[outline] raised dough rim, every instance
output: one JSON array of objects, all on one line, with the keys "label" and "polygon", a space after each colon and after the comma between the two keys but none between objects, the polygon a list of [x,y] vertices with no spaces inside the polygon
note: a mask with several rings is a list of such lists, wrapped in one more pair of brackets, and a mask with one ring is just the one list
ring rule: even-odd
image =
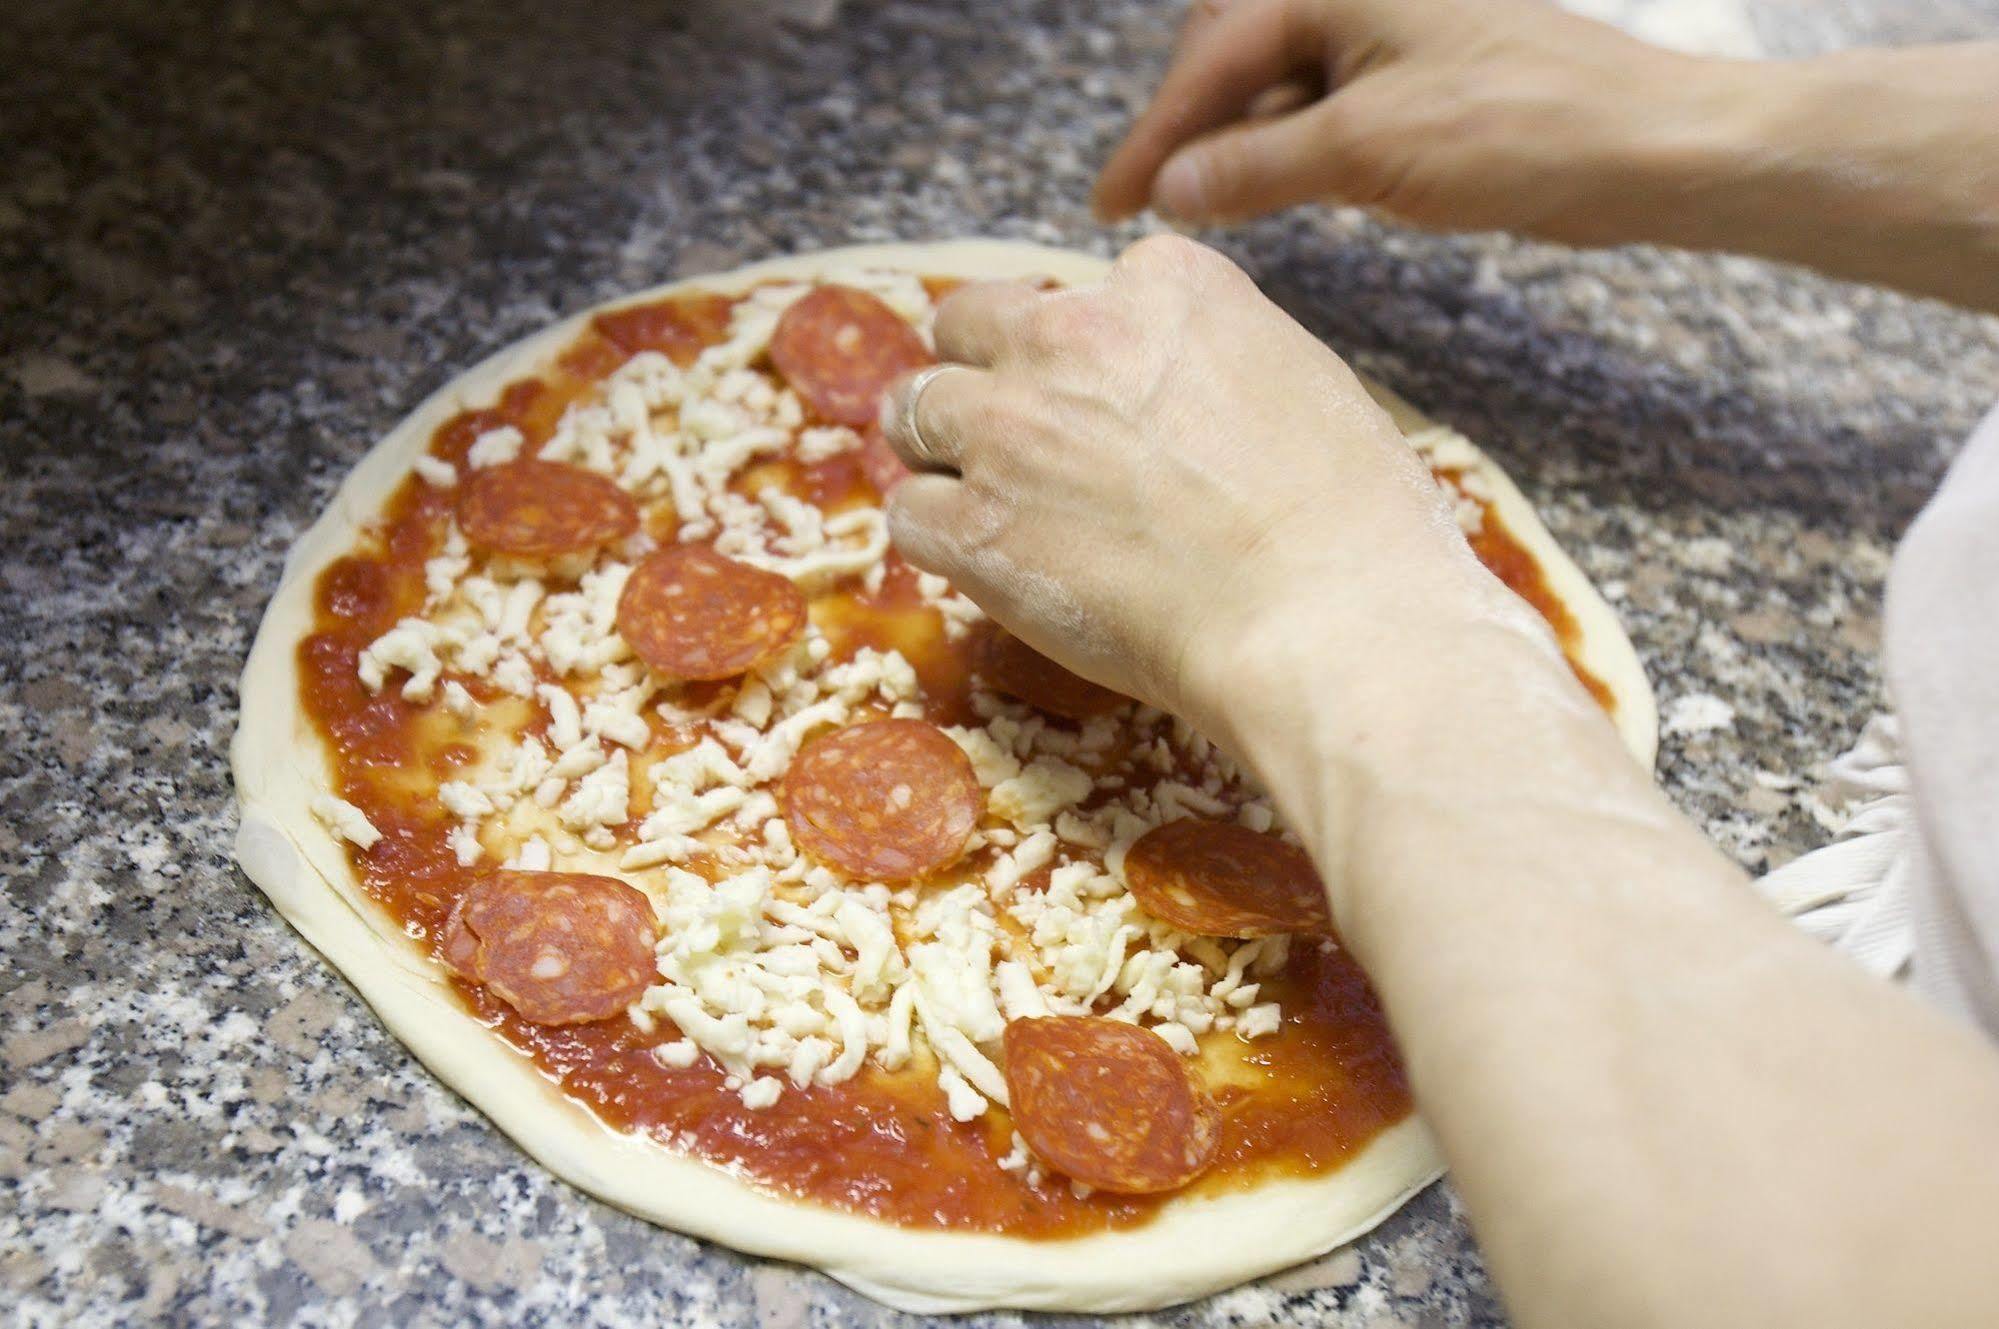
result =
[{"label": "raised dough rim", "polygon": [[[1658,724],[1656,701],[1635,650],[1613,610],[1573,560],[1562,550],[1510,476],[1473,443],[1480,473],[1492,493],[1491,501],[1509,535],[1533,554],[1551,590],[1575,618],[1580,637],[1580,660],[1610,691],[1613,704],[1612,720],[1630,753],[1650,772],[1657,756]],[[1393,391],[1363,375],[1360,380],[1405,434],[1437,425]]]},{"label": "raised dough rim", "polygon": [[[667,284],[579,313],[488,358],[438,390],[365,456],[290,554],[241,678],[241,718],[230,749],[241,814],[236,858],[292,925],[344,974],[407,1048],[553,1173],[604,1200],[664,1226],[748,1252],[810,1264],[879,1301],[909,1311],[958,1312],[1003,1307],[1079,1311],[1129,1311],[1178,1304],[1316,1257],[1366,1232],[1442,1173],[1442,1158],[1425,1126],[1414,1116],[1382,1133],[1342,1169],[1327,1176],[1268,1184],[1255,1190],[1171,1202],[1145,1227],[1051,1242],[910,1229],[772,1195],[722,1169],[610,1129],[469,1013],[413,942],[361,893],[341,847],[307,810],[328,782],[317,740],[298,714],[294,644],[310,624],[311,586],[320,570],[347,549],[442,422],[462,407],[487,404],[503,386],[564,347],[596,312],[689,289],[736,291],[763,280],[868,264],[971,277],[1048,275],[1071,283],[1098,279],[1107,265],[1093,256],[1017,243],[971,240],[932,244],[857,246]],[[1541,559],[1585,626],[1584,657],[1612,685],[1627,741],[1649,762],[1651,742],[1624,722],[1628,697],[1652,704],[1635,656],[1610,613],[1508,483],[1499,490],[1508,527]]]}]

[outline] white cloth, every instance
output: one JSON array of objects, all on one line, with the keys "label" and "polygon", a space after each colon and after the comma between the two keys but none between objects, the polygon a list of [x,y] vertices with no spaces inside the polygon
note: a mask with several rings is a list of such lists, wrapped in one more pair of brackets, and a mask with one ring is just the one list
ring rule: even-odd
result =
[{"label": "white cloth", "polygon": [[1758,887],[1804,926],[1880,974],[1906,978],[1927,998],[1999,1039],[1999,408],[1982,423],[1899,548],[1888,580],[1885,617],[1886,673],[1897,716],[1872,721],[1853,750],[1832,765],[1829,796],[1862,803],[1834,843],[1763,877]]}]

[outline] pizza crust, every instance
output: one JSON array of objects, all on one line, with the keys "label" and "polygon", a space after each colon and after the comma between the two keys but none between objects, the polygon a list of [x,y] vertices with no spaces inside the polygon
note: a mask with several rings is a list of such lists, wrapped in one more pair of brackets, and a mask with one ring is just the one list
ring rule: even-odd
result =
[{"label": "pizza crust", "polygon": [[[1627,749],[1649,772],[1657,757],[1658,715],[1655,697],[1635,650],[1612,609],[1582,571],[1557,544],[1529,502],[1507,474],[1481,450],[1453,431],[1448,431],[1475,454],[1475,468],[1491,494],[1491,504],[1509,536],[1534,557],[1549,588],[1574,617],[1579,635],[1572,652],[1579,663],[1606,686],[1612,698],[1611,717]],[[1406,436],[1440,427],[1391,390],[1361,374],[1362,384]]]},{"label": "pizza crust", "polygon": [[[292,549],[241,679],[241,714],[231,753],[241,815],[236,851],[239,863],[297,930],[343,973],[407,1048],[542,1164],[572,1184],[648,1220],[747,1252],[810,1264],[879,1301],[909,1311],[952,1312],[1002,1307],[1101,1312],[1148,1309],[1177,1304],[1319,1256],[1367,1231],[1442,1174],[1442,1159],[1430,1132],[1413,1116],[1384,1132],[1337,1172],[1218,1195],[1176,1198],[1142,1227],[1063,1240],[1026,1240],[991,1234],[914,1230],[784,1197],[724,1170],[606,1126],[471,1013],[424,951],[362,891],[342,847],[308,810],[330,782],[320,743],[299,707],[296,645],[312,628],[312,588],[321,570],[353,546],[443,422],[462,409],[489,405],[507,383],[538,368],[570,343],[597,312],[695,289],[733,294],[763,281],[866,265],[973,278],[1048,276],[1069,284],[1097,280],[1108,265],[1092,256],[1003,241],[844,248],[663,286],[570,318],[491,357],[432,396],[362,459],[319,520]],[[1649,764],[1656,739],[1656,711],[1637,658],[1610,611],[1495,466],[1482,461],[1509,532],[1535,555],[1582,628],[1581,657],[1614,693],[1618,726],[1635,755]],[[1380,394],[1403,428],[1426,423],[1405,402]]]}]

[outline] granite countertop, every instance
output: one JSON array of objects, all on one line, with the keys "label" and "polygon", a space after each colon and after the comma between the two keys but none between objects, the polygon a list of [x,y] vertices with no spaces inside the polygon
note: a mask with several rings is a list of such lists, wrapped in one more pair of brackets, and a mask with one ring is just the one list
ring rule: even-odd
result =
[{"label": "granite countertop", "polygon": [[[0,558],[0,1320],[88,1325],[138,1322],[845,1325],[893,1318],[816,1274],[735,1256],[648,1226],[557,1183],[422,1071],[230,863],[234,810],[226,761],[237,673],[287,547],[374,438],[453,372],[562,313],[666,277],[839,242],[981,233],[1114,250],[1083,209],[1089,172],[1160,66],[1174,7],[1144,3],[746,3],[310,5],[43,1],[0,17]],[[1781,863],[1829,834],[1815,775],[1879,704],[1878,606],[1890,545],[1999,383],[1999,324],[1757,263],[1640,251],[1581,255],[1492,237],[1429,239],[1318,210],[1218,236],[1291,310],[1406,395],[1490,446],[1622,614],[1662,695],[1664,785],[1749,870]],[[1364,1325],[1496,1324],[1501,1312],[1448,1187],[1436,1187],[1352,1250],[1157,1320],[1185,1326],[1327,1320]],[[1735,0],[1574,0],[1661,31],[1685,11],[1723,40],[1791,54],[1847,42],[1993,35],[1999,1],[1760,0],[1744,24]]]}]

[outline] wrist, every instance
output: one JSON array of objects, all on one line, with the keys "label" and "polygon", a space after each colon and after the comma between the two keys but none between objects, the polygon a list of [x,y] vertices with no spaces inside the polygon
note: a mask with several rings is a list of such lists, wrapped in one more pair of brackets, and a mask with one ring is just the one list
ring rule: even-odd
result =
[{"label": "wrist", "polygon": [[1342,520],[1340,540],[1328,542],[1322,532],[1296,530],[1266,542],[1265,556],[1243,564],[1232,587],[1186,642],[1168,705],[1212,739],[1242,757],[1297,736],[1301,719],[1320,714],[1378,678],[1399,673],[1404,659],[1430,642],[1447,641],[1490,614],[1496,592],[1502,612],[1517,604],[1459,541],[1437,541],[1433,523],[1450,520],[1426,475],[1419,498],[1437,511],[1383,520],[1389,501],[1370,504],[1357,520],[1372,530]]},{"label": "wrist", "polygon": [[1797,106],[1810,98],[1809,81],[1795,64],[1725,60],[1664,54],[1639,82],[1639,120],[1611,122],[1612,140],[1602,153],[1611,166],[1604,174],[1613,188],[1602,204],[1612,215],[1640,218],[1640,230],[1626,238],[1690,249],[1764,253],[1787,240],[1798,201],[1782,196],[1791,187],[1774,176],[1771,165],[1795,152],[1793,126],[1800,118]]},{"label": "wrist", "polygon": [[1798,62],[1707,62],[1683,93],[1685,133],[1652,156],[1651,167],[1664,185],[1661,240],[1686,248],[1742,252],[1808,265],[1837,276],[1892,286],[1987,308],[1999,307],[1999,177],[1989,166],[1999,155],[1999,119],[1991,115],[1990,88],[1999,82],[1999,44],[1921,51],[1859,51]]},{"label": "wrist", "polygon": [[1495,581],[1467,587],[1440,576],[1363,610],[1347,604],[1337,614],[1272,616],[1248,626],[1215,655],[1226,675],[1225,699],[1206,731],[1258,776],[1287,824],[1303,838],[1328,883],[1335,922],[1364,961],[1382,932],[1380,905],[1408,884],[1407,855],[1437,850],[1470,862],[1529,822],[1578,818],[1587,810],[1670,815],[1644,771],[1631,761],[1610,723],[1580,685],[1537,617]]}]

